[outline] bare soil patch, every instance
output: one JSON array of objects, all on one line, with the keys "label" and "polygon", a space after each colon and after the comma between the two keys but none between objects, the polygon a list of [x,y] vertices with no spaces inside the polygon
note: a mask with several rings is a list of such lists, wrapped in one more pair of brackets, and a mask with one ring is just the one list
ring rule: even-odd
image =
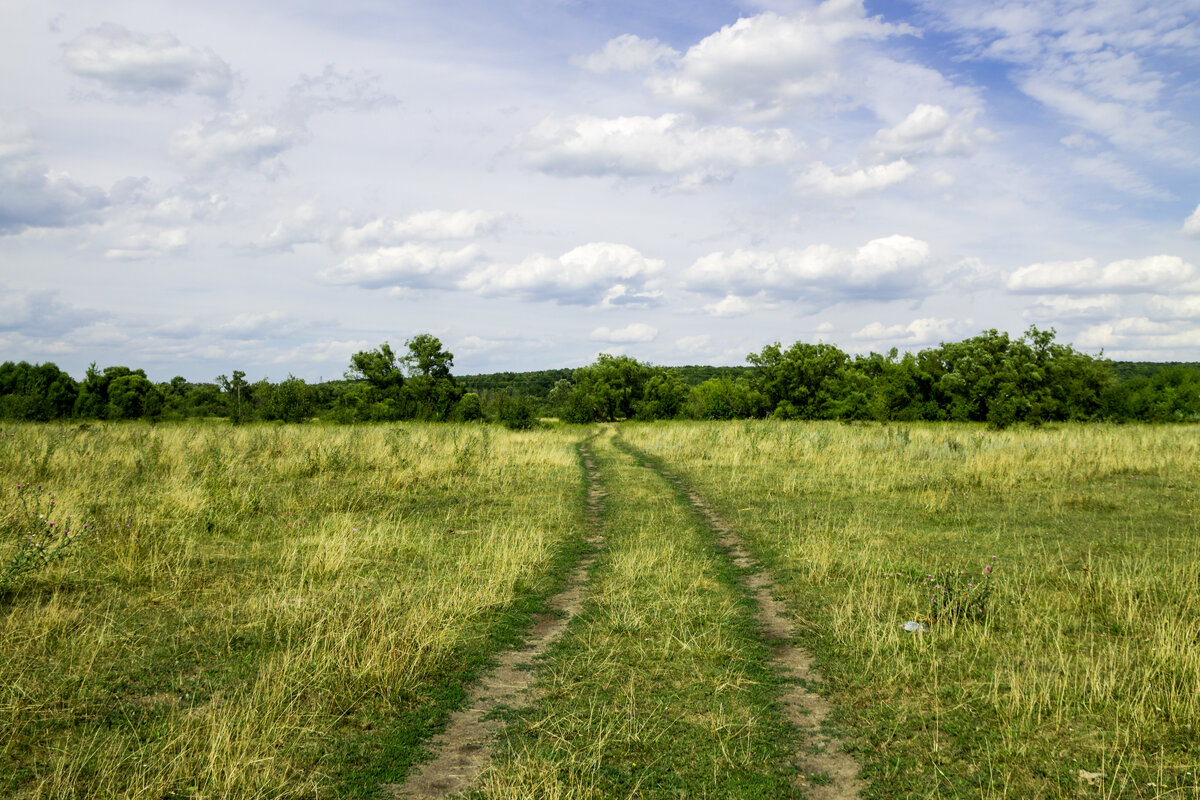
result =
[{"label": "bare soil patch", "polygon": [[792,680],[782,697],[783,710],[787,719],[807,736],[807,748],[796,756],[796,764],[800,772],[796,782],[813,800],[856,800],[865,786],[859,776],[859,764],[844,750],[841,740],[827,730],[824,724],[833,708],[828,700],[810,688],[819,686],[821,678],[814,666],[812,656],[793,643],[794,624],[786,614],[786,606],[774,596],[775,578],[753,558],[736,532],[701,497],[678,478],[647,461],[642,461],[644,466],[661,474],[687,494],[690,503],[701,513],[735,566],[748,572],[742,583],[757,603],[756,617],[772,649],[772,661],[777,669]]},{"label": "bare soil patch", "polygon": [[[470,693],[465,707],[451,715],[444,731],[433,738],[430,745],[434,758],[416,767],[403,784],[387,784],[382,787],[394,797],[421,800],[444,797],[469,789],[491,758],[492,744],[505,727],[505,721],[489,716],[502,706],[511,709],[525,708],[537,698],[531,688],[536,660],[563,634],[571,620],[581,610],[595,554],[591,552],[582,558],[562,590],[548,602],[557,614],[537,614],[521,648],[504,652],[497,657],[495,669],[483,677]],[[593,458],[586,447],[580,447],[588,482],[588,542],[594,550],[603,545],[599,521],[604,494]]]}]

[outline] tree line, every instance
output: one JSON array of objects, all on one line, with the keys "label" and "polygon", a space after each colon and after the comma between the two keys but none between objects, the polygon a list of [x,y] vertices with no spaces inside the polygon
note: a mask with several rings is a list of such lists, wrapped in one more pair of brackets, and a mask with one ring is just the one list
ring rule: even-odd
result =
[{"label": "tree line", "polygon": [[341,423],[409,420],[498,422],[514,428],[530,427],[546,415],[577,423],[626,420],[763,418],[903,421],[938,420],[987,422],[993,426],[1075,420],[1146,421],[1200,421],[1200,365],[1118,364],[1055,342],[1056,331],[1032,327],[1017,339],[995,330],[912,353],[850,355],[832,344],[796,342],[787,348],[776,342],[748,355],[746,367],[661,367],[626,356],[601,354],[594,363],[576,369],[454,377],[453,356],[434,335],[418,334],[398,354],[388,343],[353,354],[343,379],[310,384],[291,375],[278,383],[248,382],[242,370],[199,384],[177,377],[162,383],[151,382],[143,370],[122,366],[90,367],[80,382],[51,363],[6,362],[0,366],[0,419],[45,421],[59,419],[180,419],[221,416],[237,423],[255,420],[297,422],[316,418]]}]

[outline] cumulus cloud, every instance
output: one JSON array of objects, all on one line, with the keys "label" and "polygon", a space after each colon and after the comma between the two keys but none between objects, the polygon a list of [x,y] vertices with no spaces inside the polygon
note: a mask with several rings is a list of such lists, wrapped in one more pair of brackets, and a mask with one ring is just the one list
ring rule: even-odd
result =
[{"label": "cumulus cloud", "polygon": [[1161,320],[1200,320],[1200,293],[1180,296],[1170,296],[1158,295],[1151,297],[1147,303],[1147,310],[1154,319]]},{"label": "cumulus cloud", "polygon": [[778,115],[789,103],[831,93],[842,81],[839,71],[842,43],[854,40],[876,40],[911,32],[908,26],[891,24],[866,16],[861,0],[830,0],[813,9],[786,16],[771,12],[740,19],[698,42],[676,60],[674,68],[651,75],[646,82],[653,94],[664,101],[710,113],[732,113],[760,117]]},{"label": "cumulus cloud", "polygon": [[632,34],[625,34],[609,40],[601,50],[584,56],[571,57],[571,63],[585,70],[599,74],[604,74],[615,71],[631,71],[645,69],[660,62],[672,60],[679,56],[679,52],[655,39],[644,39]]},{"label": "cumulus cloud", "polygon": [[361,226],[345,228],[333,236],[333,244],[339,248],[350,249],[366,246],[395,245],[412,239],[430,241],[470,239],[496,230],[504,219],[502,215],[479,210],[461,210],[455,211],[431,210],[416,213],[403,218],[378,218]]},{"label": "cumulus cloud", "polygon": [[699,125],[687,115],[665,114],[658,117],[639,116],[608,118],[580,115],[563,118],[550,116],[517,140],[517,146],[530,166],[546,173],[567,176],[673,177],[681,186],[693,186],[730,177],[739,169],[768,164],[780,164],[791,160],[801,146],[789,131],[782,129],[753,131],[745,128]]},{"label": "cumulus cloud", "polygon": [[973,109],[961,111],[954,116],[941,105],[918,104],[906,118],[892,128],[882,129],[876,133],[869,146],[884,156],[910,156],[925,153],[940,156],[961,156],[974,154],[982,144],[994,141],[994,136],[987,128],[973,126],[973,121],[979,112]]},{"label": "cumulus cloud", "polygon": [[1200,238],[1200,205],[1199,205],[1185,221],[1182,227],[1181,232],[1189,236]]},{"label": "cumulus cloud", "polygon": [[233,110],[217,113],[177,131],[172,135],[169,145],[170,153],[193,171],[206,173],[211,172],[258,170],[269,176],[276,176],[283,171],[281,156],[289,150],[312,139],[307,124],[317,114],[334,110],[366,111],[395,102],[394,98],[377,90],[374,79],[349,76],[329,68],[317,78],[304,76],[289,90],[286,100],[277,109],[260,111]]},{"label": "cumulus cloud", "polygon": [[711,336],[706,334],[702,334],[678,338],[675,342],[675,346],[678,350],[689,353],[693,353],[707,351],[711,342]]},{"label": "cumulus cloud", "polygon": [[171,33],[141,34],[110,22],[82,33],[63,47],[63,58],[68,69],[77,76],[96,82],[113,92],[146,95],[200,94],[216,98],[226,96],[234,84],[234,74],[229,65],[209,49],[200,49],[183,44]]},{"label": "cumulus cloud", "polygon": [[1155,359],[1154,353],[1171,350],[1194,351],[1200,346],[1200,327],[1192,320],[1170,323],[1154,321],[1144,317],[1129,317],[1089,327],[1076,337],[1075,343],[1080,347],[1113,350],[1131,357],[1161,360],[1161,356]]},{"label": "cumulus cloud", "polygon": [[658,335],[658,329],[642,323],[633,323],[621,328],[613,329],[604,326],[594,329],[590,335],[591,340],[620,344],[629,343],[641,343],[653,341]]},{"label": "cumulus cloud", "polygon": [[0,284],[0,331],[12,332],[34,339],[58,336],[64,333],[94,324],[108,318],[109,314],[91,309],[82,308],[60,301],[58,291],[35,289],[13,289]]},{"label": "cumulus cloud", "polygon": [[28,228],[57,228],[94,220],[98,213],[112,204],[108,193],[96,187],[87,186],[65,173],[53,170],[36,160],[33,142],[24,126],[0,118],[0,236],[17,233]]},{"label": "cumulus cloud", "polygon": [[243,248],[255,253],[282,252],[293,252],[295,247],[305,244],[310,244],[322,241],[325,237],[324,225],[314,204],[304,202],[279,219],[270,231]]},{"label": "cumulus cloud", "polygon": [[622,287],[621,292],[640,293],[647,280],[664,268],[664,261],[647,257],[628,245],[602,242],[584,244],[556,258],[539,254],[530,256],[517,265],[492,265],[474,272],[460,281],[460,287],[485,295],[507,295],[536,300],[552,300],[562,304],[593,305],[611,297],[617,286]]},{"label": "cumulus cloud", "polygon": [[0,235],[14,234],[29,228],[60,228],[94,220],[100,211],[111,205],[105,190],[85,185],[67,174],[52,170],[30,159],[0,159]]},{"label": "cumulus cloud", "polygon": [[814,245],[800,250],[786,249],[771,251],[736,250],[731,253],[717,252],[698,259],[684,274],[684,286],[694,291],[726,295],[752,296],[761,292],[775,297],[793,299],[808,296],[834,299],[856,297],[894,298],[920,291],[923,282],[918,271],[929,263],[931,247],[925,242],[908,236],[894,235],[871,241],[857,249],[844,249],[826,245]]},{"label": "cumulus cloud", "polygon": [[170,140],[170,153],[195,171],[216,171],[261,169],[270,174],[278,173],[282,167],[278,159],[285,152],[308,138],[307,131],[301,126],[279,119],[238,111],[219,113],[176,132]]},{"label": "cumulus cloud", "polygon": [[1070,295],[1048,295],[1038,296],[1024,312],[1025,317],[1034,320],[1052,322],[1062,320],[1092,320],[1110,317],[1117,313],[1120,306],[1121,296],[1114,294],[1078,297]]},{"label": "cumulus cloud", "polygon": [[817,162],[796,180],[799,187],[810,187],[827,194],[841,196],[854,196],[883,189],[904,182],[916,172],[916,168],[903,158],[890,163],[861,168],[852,168],[842,171],[837,171],[822,162]]},{"label": "cumulus cloud", "polygon": [[705,312],[713,316],[722,317],[728,317],[744,315],[751,310],[751,305],[746,299],[729,293],[722,299],[704,306]]},{"label": "cumulus cloud", "polygon": [[113,247],[105,251],[104,258],[108,260],[120,260],[127,261],[159,258],[178,253],[186,249],[189,243],[188,231],[182,228],[175,228],[155,232],[134,234],[120,241]]},{"label": "cumulus cloud", "polygon": [[353,255],[334,266],[319,273],[318,277],[326,283],[357,286],[368,289],[391,288],[419,289],[450,288],[466,271],[480,260],[481,252],[477,246],[469,245],[457,250],[442,250],[432,245],[420,243],[408,243],[398,246],[381,247],[371,251]]},{"label": "cumulus cloud", "polygon": [[851,334],[851,338],[879,343],[896,343],[908,345],[917,345],[930,344],[954,338],[961,329],[961,325],[954,319],[921,318],[904,325],[897,325],[886,326],[879,322],[874,322]]},{"label": "cumulus cloud", "polygon": [[276,337],[291,335],[313,325],[294,318],[283,312],[275,310],[266,312],[242,313],[216,327],[216,331],[223,336],[234,339],[256,341]]},{"label": "cumulus cloud", "polygon": [[1080,294],[1112,292],[1162,292],[1182,286],[1196,275],[1196,267],[1178,256],[1157,255],[1145,258],[1118,260],[1102,266],[1093,258],[1067,262],[1042,262],[1019,268],[1008,277],[1007,286],[1010,291],[1021,293],[1059,292]]}]

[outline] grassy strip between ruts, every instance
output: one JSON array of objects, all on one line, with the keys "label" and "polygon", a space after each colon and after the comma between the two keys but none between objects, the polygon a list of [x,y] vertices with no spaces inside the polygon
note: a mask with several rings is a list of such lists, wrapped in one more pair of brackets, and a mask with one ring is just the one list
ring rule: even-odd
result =
[{"label": "grassy strip between ruts", "polygon": [[547,654],[539,680],[541,700],[517,715],[474,796],[496,799],[519,798],[711,797],[728,798],[798,797],[788,756],[796,750],[797,733],[784,723],[775,704],[781,684],[766,666],[769,654],[752,622],[753,606],[736,584],[734,568],[717,550],[712,532],[700,523],[665,481],[613,446],[610,431],[592,443],[607,494],[602,517],[606,545],[593,572],[588,602],[556,646]]},{"label": "grassy strip between ruts", "polygon": [[[869,797],[1200,798],[1200,524],[1200,428],[1192,427],[1068,426],[997,431],[958,425],[854,425],[765,421],[734,424],[623,425],[622,437],[685,476],[739,531],[778,580],[778,592],[797,613],[802,644],[816,655],[849,740],[863,764]],[[993,568],[983,614],[932,617],[942,588],[976,591],[987,567]],[[929,631],[911,635],[900,628],[905,621],[922,621]]]},{"label": "grassy strip between ruts", "polygon": [[3,548],[10,548],[28,524],[12,501],[16,483],[41,484],[62,512],[95,531],[78,552],[25,579],[0,602],[0,795],[6,798],[305,798],[371,796],[383,782],[398,780],[420,752],[419,742],[462,697],[462,682],[480,669],[491,651],[514,642],[536,607],[560,585],[581,544],[584,502],[575,428],[515,434],[476,426],[305,427],[125,424],[109,426],[15,425],[0,430]]}]

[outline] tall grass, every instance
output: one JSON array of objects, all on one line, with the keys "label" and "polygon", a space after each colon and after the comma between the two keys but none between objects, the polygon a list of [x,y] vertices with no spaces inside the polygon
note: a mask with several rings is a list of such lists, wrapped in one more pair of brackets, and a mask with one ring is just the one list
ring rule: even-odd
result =
[{"label": "tall grass", "polygon": [[[740,530],[777,576],[808,646],[815,651],[877,795],[883,797],[1193,797],[1200,796],[1200,447],[1200,429],[1192,427],[1070,426],[1002,431],[951,425],[868,426],[766,422],[626,426],[621,432],[632,444],[676,466]],[[979,576],[992,565],[986,614],[960,618],[932,614],[930,575]],[[922,621],[929,629],[918,635],[901,630],[905,621]]]},{"label": "tall grass", "polygon": [[348,428],[110,425],[8,426],[0,437],[0,502],[11,511],[17,483],[42,484],[63,510],[95,531],[83,549],[26,580],[0,604],[0,796],[16,798],[238,798],[327,797],[375,791],[377,783],[355,782],[355,769],[371,771],[382,749],[400,763],[416,757],[413,732],[395,729],[397,719],[420,720],[453,700],[456,676],[478,662],[561,577],[564,558],[581,535],[580,474],[571,431],[509,432],[476,427],[410,425]]}]

